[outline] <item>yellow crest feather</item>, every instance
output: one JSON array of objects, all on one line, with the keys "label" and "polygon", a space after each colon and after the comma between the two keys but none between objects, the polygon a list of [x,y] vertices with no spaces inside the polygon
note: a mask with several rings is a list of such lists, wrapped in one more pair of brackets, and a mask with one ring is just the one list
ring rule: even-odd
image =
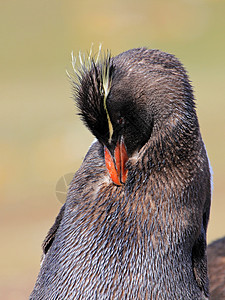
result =
[{"label": "yellow crest feather", "polygon": [[[73,70],[77,79],[83,78],[82,77],[83,73],[86,72],[90,71],[93,66],[93,65],[98,66],[99,66],[100,84],[100,93],[103,97],[103,103],[104,109],[106,113],[108,123],[109,131],[109,138],[108,142],[111,143],[113,134],[113,128],[112,124],[107,107],[106,101],[110,91],[111,86],[110,67],[110,63],[111,57],[109,51],[108,51],[106,55],[102,55],[102,44],[99,45],[99,49],[97,55],[92,55],[92,51],[93,43],[92,45],[89,53],[87,56],[79,51],[78,57],[79,57],[78,63],[76,57],[74,57],[73,52],[71,53]],[[72,81],[74,82],[74,81],[70,74],[67,71],[67,74]]]}]

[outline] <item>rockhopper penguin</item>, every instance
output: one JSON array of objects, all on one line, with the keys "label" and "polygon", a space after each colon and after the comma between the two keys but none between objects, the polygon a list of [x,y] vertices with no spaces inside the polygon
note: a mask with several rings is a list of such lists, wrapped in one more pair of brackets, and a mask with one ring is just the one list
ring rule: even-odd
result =
[{"label": "rockhopper penguin", "polygon": [[225,298],[225,237],[222,238],[217,240],[210,244],[207,249],[208,263],[209,278],[210,284],[210,299],[213,300],[224,300]]},{"label": "rockhopper penguin", "polygon": [[44,256],[40,272],[30,299],[184,299],[209,299],[206,250],[206,234],[211,200],[209,165],[196,114],[193,93],[188,77],[181,63],[172,55],[156,50],[140,48],[130,50],[113,57],[108,54],[99,58],[89,57],[76,72],[79,81],[73,83],[76,103],[83,121],[97,139],[91,146],[80,168],[76,173],[71,183],[67,199],[46,238],[43,245]]}]

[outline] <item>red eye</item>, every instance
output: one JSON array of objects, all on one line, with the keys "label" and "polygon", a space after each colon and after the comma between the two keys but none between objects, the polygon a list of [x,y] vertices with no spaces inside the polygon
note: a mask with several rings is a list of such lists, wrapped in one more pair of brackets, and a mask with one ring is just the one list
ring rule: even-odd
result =
[{"label": "red eye", "polygon": [[120,117],[117,121],[118,124],[120,125],[124,125],[125,123],[125,121],[123,117]]}]

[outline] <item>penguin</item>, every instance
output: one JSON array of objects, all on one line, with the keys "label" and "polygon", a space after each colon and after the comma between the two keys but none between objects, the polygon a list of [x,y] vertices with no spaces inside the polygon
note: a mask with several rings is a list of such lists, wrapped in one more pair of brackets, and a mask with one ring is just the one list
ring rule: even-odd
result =
[{"label": "penguin", "polygon": [[221,300],[225,299],[225,237],[224,237],[215,241],[209,245],[207,249],[208,261],[209,278],[210,286],[210,299],[213,300]]},{"label": "penguin", "polygon": [[75,174],[69,189],[67,199],[42,245],[44,256],[38,278],[29,299],[209,299],[209,285],[207,267],[206,238],[210,209],[211,195],[209,162],[200,131],[195,105],[193,90],[184,67],[175,56],[158,50],[142,48],[135,48],[113,57],[109,52],[96,56],[92,55],[85,60],[81,59],[81,66],[76,69],[72,82],[75,100],[81,118],[96,139],[90,147],[79,169]]}]

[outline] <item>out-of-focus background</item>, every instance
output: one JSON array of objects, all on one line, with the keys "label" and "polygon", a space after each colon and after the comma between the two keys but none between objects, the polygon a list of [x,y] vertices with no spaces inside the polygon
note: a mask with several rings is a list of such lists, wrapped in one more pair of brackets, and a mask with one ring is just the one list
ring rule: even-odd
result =
[{"label": "out-of-focus background", "polygon": [[214,172],[214,189],[211,216],[208,233],[209,242],[225,234],[225,175],[225,112],[225,1],[213,0],[113,0],[78,1],[44,0],[34,1],[24,0],[16,1],[0,1],[0,93],[1,97],[0,118],[1,125],[0,130],[0,240],[0,298],[5,300],[28,299],[38,273],[42,241],[60,209],[61,203],[56,194],[56,184],[63,175],[73,173],[77,170],[93,138],[77,117],[70,84],[66,74],[66,70],[72,71],[70,52],[88,51],[93,42],[97,51],[99,42],[103,42],[103,49],[110,48],[113,56],[132,47],[146,46],[150,48],[157,48],[175,54],[187,68],[194,87],[201,130],[208,152]]}]

